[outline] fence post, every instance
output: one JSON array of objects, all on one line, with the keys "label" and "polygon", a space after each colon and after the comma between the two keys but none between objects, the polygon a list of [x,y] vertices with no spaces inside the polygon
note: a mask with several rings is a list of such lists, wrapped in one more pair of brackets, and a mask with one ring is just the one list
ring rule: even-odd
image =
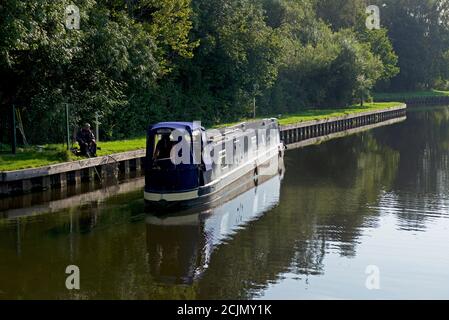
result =
[{"label": "fence post", "polygon": [[96,129],[95,127],[96,132],[95,137],[97,144],[100,141],[99,136],[99,126],[101,123],[99,121],[99,114],[100,113],[96,112],[95,117],[95,121]]},{"label": "fence post", "polygon": [[16,132],[16,117],[15,110],[15,106],[13,103],[12,108],[12,154],[16,154],[17,141]]},{"label": "fence post", "polygon": [[67,150],[70,150],[70,141],[69,118],[69,107],[67,102],[66,104],[66,134]]}]

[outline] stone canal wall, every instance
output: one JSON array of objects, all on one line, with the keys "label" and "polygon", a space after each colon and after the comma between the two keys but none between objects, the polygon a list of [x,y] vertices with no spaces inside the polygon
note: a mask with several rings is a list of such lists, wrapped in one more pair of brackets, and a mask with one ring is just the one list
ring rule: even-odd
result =
[{"label": "stone canal wall", "polygon": [[374,124],[383,123],[393,119],[400,119],[406,117],[406,104],[404,104],[396,107],[387,109],[361,113],[327,119],[303,122],[291,125],[281,126],[281,139],[286,145],[302,143],[302,146],[304,146],[317,143],[317,138],[324,137],[337,133],[346,133],[351,130],[358,128],[366,127]]},{"label": "stone canal wall", "polygon": [[[52,165],[39,168],[0,172],[0,196],[25,193],[42,190],[53,189],[65,189],[69,185],[79,186],[83,182],[104,181],[112,177],[117,178],[120,174],[124,176],[140,176],[144,170],[145,149],[71,162]],[[303,122],[291,125],[281,126],[281,138],[290,148],[301,147],[322,142],[335,137],[342,136],[362,130],[366,130],[380,125],[404,120],[406,113],[406,104],[384,110],[380,110],[321,120]]]},{"label": "stone canal wall", "polygon": [[140,176],[144,168],[145,150],[138,150],[105,156],[47,166],[38,168],[0,172],[0,195],[25,193],[36,190],[45,190],[51,188],[56,188],[63,189],[70,185],[79,185],[83,182],[90,181],[90,182],[107,180],[111,178],[117,178],[119,173],[127,176],[131,175],[136,176]]},{"label": "stone canal wall", "polygon": [[391,125],[402,122],[406,120],[406,116],[402,116],[404,117],[400,117],[371,124],[342,131],[331,133],[327,135],[320,136],[288,144],[288,148],[289,150],[306,147],[308,146],[320,144],[333,139],[345,137],[349,135],[355,134],[374,129],[380,127]]}]

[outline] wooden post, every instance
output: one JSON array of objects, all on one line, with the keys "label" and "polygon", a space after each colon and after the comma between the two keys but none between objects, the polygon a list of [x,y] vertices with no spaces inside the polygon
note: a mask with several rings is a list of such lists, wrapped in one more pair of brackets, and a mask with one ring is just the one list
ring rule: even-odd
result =
[{"label": "wooden post", "polygon": [[101,180],[103,181],[107,180],[108,176],[107,171],[107,165],[102,165],[101,168]]},{"label": "wooden post", "polygon": [[129,177],[130,173],[130,165],[129,160],[127,160],[123,162],[123,171],[124,175],[126,178]]},{"label": "wooden post", "polygon": [[11,148],[12,154],[16,154],[17,145],[16,128],[16,117],[15,106],[13,103],[12,108],[12,144]]},{"label": "wooden post", "polygon": [[117,162],[112,164],[111,163],[112,169],[112,173],[114,178],[117,179],[118,179],[119,175],[119,171],[120,171],[119,167],[119,163]]},{"label": "wooden post", "polygon": [[81,172],[80,170],[76,170],[74,173],[74,179],[75,185],[80,185],[81,183]]},{"label": "wooden post", "polygon": [[256,98],[254,95],[253,100],[253,118],[256,119]]},{"label": "wooden post", "polygon": [[136,158],[136,171],[137,175],[140,175],[142,170],[141,169],[141,160],[140,158]]},{"label": "wooden post", "polygon": [[64,104],[66,105],[66,136],[67,150],[70,150],[70,136],[69,119],[69,108],[68,103]]},{"label": "wooden post", "polygon": [[66,189],[67,187],[67,174],[65,173],[61,173],[59,174],[59,178],[60,188],[62,189]]},{"label": "wooden post", "polygon": [[96,176],[96,172],[94,167],[89,167],[88,170],[88,180],[90,181],[94,181]]},{"label": "wooden post", "polygon": [[99,114],[97,111],[95,114],[95,121],[96,129],[95,127],[96,133],[95,137],[97,144],[100,141],[99,136],[99,124],[100,126],[99,118]]},{"label": "wooden post", "polygon": [[51,180],[50,176],[43,176],[42,179],[41,186],[42,184],[42,189],[46,190],[51,189]]}]

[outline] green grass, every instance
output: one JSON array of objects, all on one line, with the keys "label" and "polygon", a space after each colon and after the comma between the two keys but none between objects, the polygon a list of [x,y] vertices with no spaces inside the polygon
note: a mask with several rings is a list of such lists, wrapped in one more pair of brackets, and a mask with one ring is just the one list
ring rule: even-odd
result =
[{"label": "green grass", "polygon": [[45,151],[39,152],[35,149],[18,149],[17,155],[7,154],[0,154],[0,171],[6,171],[30,168],[38,167],[62,162],[70,160],[69,154],[64,150],[63,146],[55,145],[45,145]]},{"label": "green grass", "polygon": [[[25,149],[20,149],[16,155],[4,154],[0,154],[0,171],[6,171],[23,169],[40,167],[63,162],[79,160],[85,158],[77,157],[67,151],[63,145],[52,144],[45,146],[43,152],[39,152],[33,147]],[[363,108],[359,106],[353,106],[341,109],[318,109],[306,110],[299,113],[281,116],[279,120],[281,125],[287,125],[305,121],[318,120],[358,113],[389,108],[401,105],[397,102],[387,102],[385,103],[367,103]],[[98,142],[101,149],[97,151],[98,156],[102,156],[117,153],[141,149],[145,148],[146,142],[146,137],[140,138],[108,142]],[[233,125],[240,122],[228,123],[217,126],[215,128]]]},{"label": "green grass", "polygon": [[[343,116],[351,114],[364,112],[385,109],[395,107],[402,104],[399,102],[384,102],[380,103],[365,103],[364,108],[356,105],[350,107],[338,109],[315,109],[305,110],[300,112],[296,114],[292,114],[282,115],[280,118],[278,115],[273,117],[278,118],[280,125],[287,125],[294,124],[300,122],[316,120],[329,119],[329,118]],[[238,124],[245,121],[250,121],[254,119],[243,119],[242,121],[236,122],[220,124],[213,128],[221,128]]]},{"label": "green grass", "polygon": [[385,93],[375,93],[374,95],[374,99],[379,101],[380,100],[392,100],[399,101],[409,99],[427,97],[436,97],[449,96],[449,91],[434,90],[430,90],[428,91],[417,91],[407,92]]},{"label": "green grass", "polygon": [[146,137],[140,137],[140,138],[125,140],[106,142],[99,142],[98,144],[101,148],[101,150],[98,150],[97,153],[98,156],[102,156],[117,153],[135,150],[142,149],[146,147]]},{"label": "green grass", "polygon": [[[8,154],[0,154],[0,171],[7,171],[39,167],[68,161],[72,161],[84,159],[84,158],[75,156],[71,152],[67,151],[65,146],[54,144],[45,145],[42,152],[38,152],[34,146],[26,149],[19,149],[16,155]],[[101,156],[140,149],[144,149],[146,144],[146,140],[145,136],[140,138],[108,142],[98,142],[102,150],[98,150],[97,155]]]},{"label": "green grass", "polygon": [[319,120],[327,119],[335,117],[339,117],[348,115],[353,114],[371,111],[379,110],[396,107],[402,103],[395,102],[385,102],[383,103],[365,103],[364,107],[356,106],[352,106],[347,108],[341,109],[314,109],[305,111],[297,114],[289,115],[282,116],[279,120],[280,125],[288,125],[306,121]]}]

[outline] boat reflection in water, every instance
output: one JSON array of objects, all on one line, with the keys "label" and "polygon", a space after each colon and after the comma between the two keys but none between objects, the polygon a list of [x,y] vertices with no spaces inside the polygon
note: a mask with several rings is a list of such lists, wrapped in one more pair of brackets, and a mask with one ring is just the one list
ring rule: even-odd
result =
[{"label": "boat reflection in water", "polygon": [[256,182],[252,180],[244,182],[227,194],[238,195],[226,198],[227,202],[220,201],[217,206],[206,211],[180,214],[170,216],[150,215],[146,218],[147,234],[147,247],[149,255],[150,272],[156,281],[164,283],[189,284],[200,277],[208,267],[212,252],[220,245],[231,239],[233,235],[252,221],[256,220],[279,203],[281,183],[284,173],[283,158],[273,162],[267,172],[272,172],[275,165],[276,167],[275,174],[266,174]]}]

